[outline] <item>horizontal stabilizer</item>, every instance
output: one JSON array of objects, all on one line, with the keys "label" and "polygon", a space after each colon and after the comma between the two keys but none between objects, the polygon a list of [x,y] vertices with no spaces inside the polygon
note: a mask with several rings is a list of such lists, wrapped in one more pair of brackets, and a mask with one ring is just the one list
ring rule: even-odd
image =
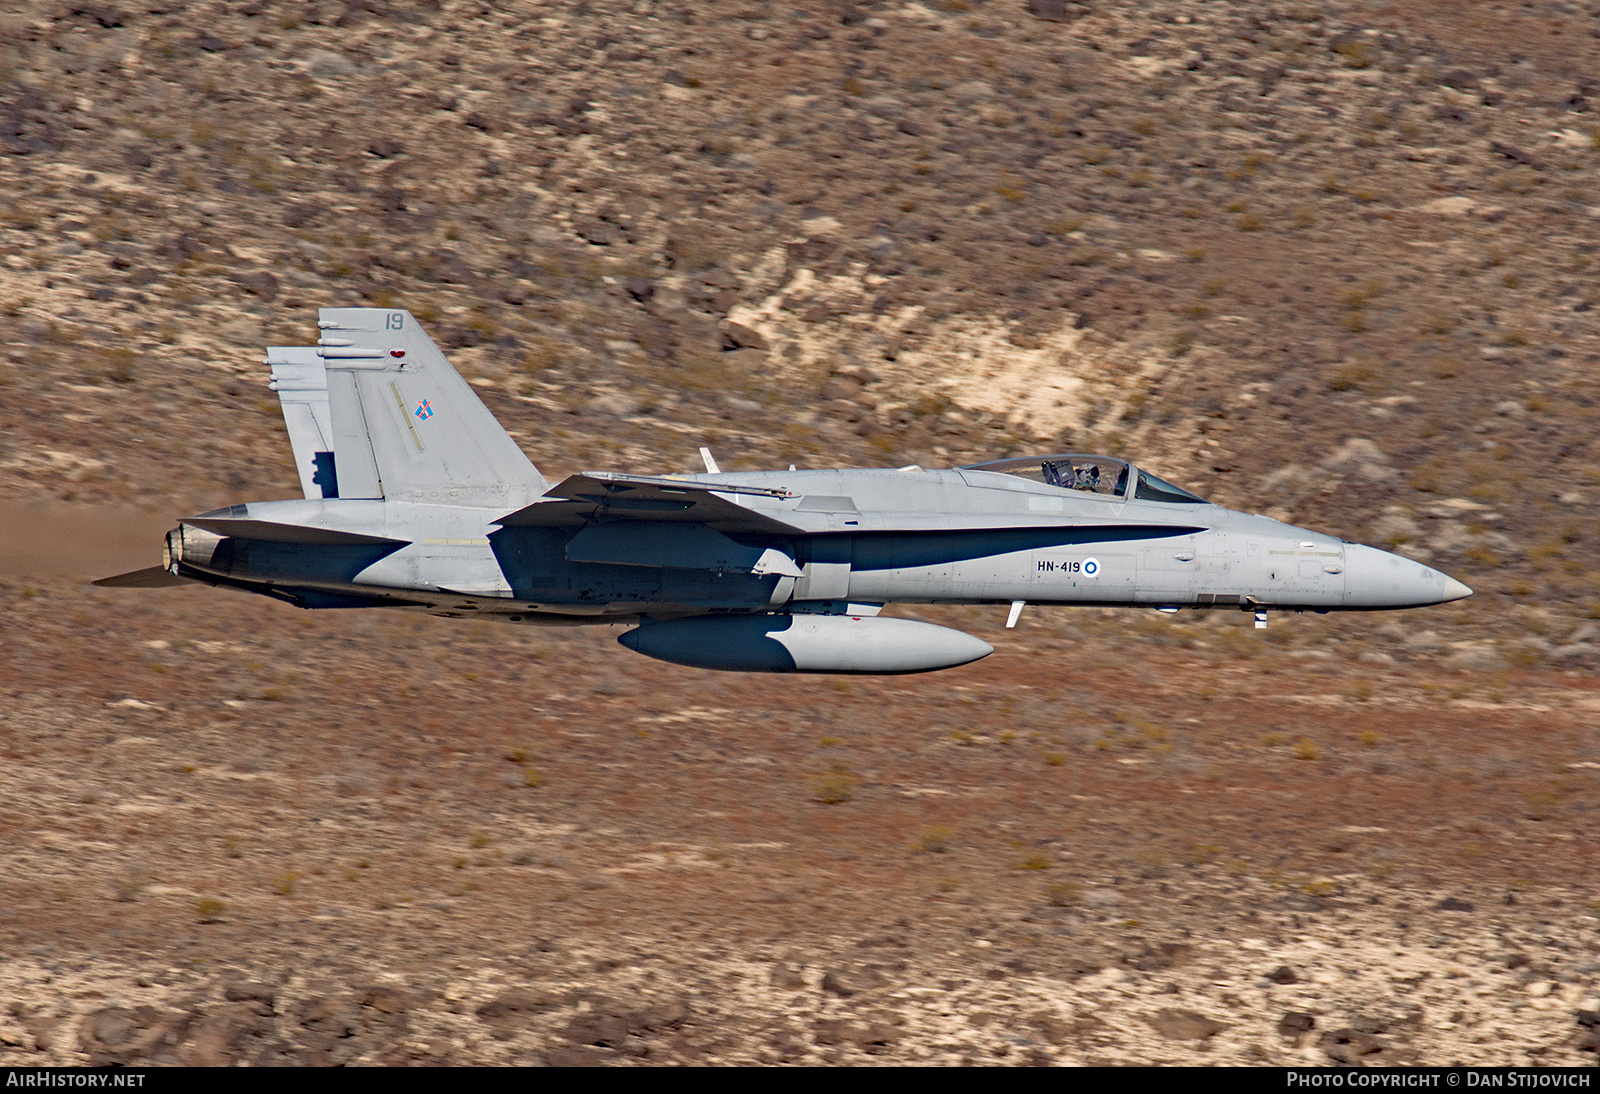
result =
[{"label": "horizontal stabilizer", "polygon": [[700,523],[722,533],[793,535],[803,530],[719,496],[723,494],[787,497],[788,491],[644,476],[628,476],[596,472],[570,476],[552,488],[544,499],[496,521],[503,526],[580,526],[600,515],[612,520],[657,521]]},{"label": "horizontal stabilizer", "polygon": [[92,584],[99,587],[114,588],[158,588],[179,586],[193,583],[188,579],[173,575],[165,567],[156,566],[95,580]]},{"label": "horizontal stabilizer", "polygon": [[186,518],[182,523],[209,531],[221,536],[264,541],[313,545],[332,545],[403,546],[409,541],[307,526],[282,524],[273,522],[248,519],[224,519],[201,517]]}]

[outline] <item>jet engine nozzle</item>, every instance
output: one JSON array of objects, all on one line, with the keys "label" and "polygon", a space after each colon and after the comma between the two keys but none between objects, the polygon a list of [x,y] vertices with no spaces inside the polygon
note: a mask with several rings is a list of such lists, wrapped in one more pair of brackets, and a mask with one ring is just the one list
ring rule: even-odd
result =
[{"label": "jet engine nozzle", "polygon": [[972,662],[994,652],[990,644],[963,632],[913,620],[878,617],[773,614],[740,616],[700,616],[662,621],[647,620],[619,637],[619,643],[653,658],[687,666],[734,671],[791,673],[904,674],[942,669]]},{"label": "jet engine nozzle", "polygon": [[226,538],[210,531],[186,524],[180,526],[168,532],[163,547],[163,564],[168,571],[174,574],[178,573],[180,563],[203,569],[210,567],[218,546]]}]

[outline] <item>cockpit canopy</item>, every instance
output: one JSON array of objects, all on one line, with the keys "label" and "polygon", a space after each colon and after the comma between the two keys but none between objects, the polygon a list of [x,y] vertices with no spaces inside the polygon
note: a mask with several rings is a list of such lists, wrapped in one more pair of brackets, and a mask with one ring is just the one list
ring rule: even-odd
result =
[{"label": "cockpit canopy", "polygon": [[1054,487],[1091,493],[1110,501],[1128,501],[1130,480],[1132,484],[1132,497],[1137,500],[1185,504],[1208,504],[1201,498],[1119,458],[1084,454],[1055,454],[1000,460],[965,466],[961,469],[1008,474]]}]

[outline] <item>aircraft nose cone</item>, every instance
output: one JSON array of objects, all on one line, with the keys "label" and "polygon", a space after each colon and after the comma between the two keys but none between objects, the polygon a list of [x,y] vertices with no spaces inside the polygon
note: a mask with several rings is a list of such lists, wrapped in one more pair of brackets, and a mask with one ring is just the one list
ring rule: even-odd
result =
[{"label": "aircraft nose cone", "polygon": [[1470,596],[1473,591],[1464,584],[1436,570],[1410,559],[1362,545],[1348,543],[1345,547],[1346,607],[1374,609],[1415,607],[1440,604]]}]

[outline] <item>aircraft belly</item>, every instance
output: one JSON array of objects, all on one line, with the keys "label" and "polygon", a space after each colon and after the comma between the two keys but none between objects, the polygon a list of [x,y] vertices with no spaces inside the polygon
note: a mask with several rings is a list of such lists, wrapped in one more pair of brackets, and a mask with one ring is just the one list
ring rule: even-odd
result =
[{"label": "aircraft belly", "polygon": [[669,571],[662,572],[659,597],[661,602],[698,610],[721,608],[739,610],[758,610],[766,607],[773,598],[779,583],[792,583],[795,579],[777,575],[759,575],[730,572],[720,574],[695,571]]},{"label": "aircraft belly", "polygon": [[958,599],[949,563],[926,566],[856,571],[850,574],[848,599],[864,601],[925,600]]},{"label": "aircraft belly", "polygon": [[244,580],[274,583],[306,581],[327,585],[349,583],[360,573],[378,564],[395,549],[390,545],[303,544],[224,537],[217,544],[211,556],[198,566],[202,569]]},{"label": "aircraft belly", "polygon": [[957,560],[950,568],[949,584],[958,597],[982,600],[998,600],[1025,599],[1030,595],[1031,581],[1031,551],[1013,551],[971,559]]},{"label": "aircraft belly", "polygon": [[[723,610],[760,611],[788,599],[803,580],[782,574],[576,561],[567,557],[573,530],[556,527],[511,526],[490,534],[494,554],[517,598],[542,604],[611,606],[665,612]],[[847,580],[849,566],[843,563]]]},{"label": "aircraft belly", "polygon": [[419,564],[420,575],[426,584],[457,591],[489,596],[511,597],[513,592],[491,552],[485,547],[457,554],[425,554]]},{"label": "aircraft belly", "polygon": [[443,589],[488,596],[512,596],[512,591],[486,541],[471,542],[464,537],[461,543],[423,541],[390,555],[363,570],[354,579],[355,584],[416,589]]},{"label": "aircraft belly", "polygon": [[395,588],[420,588],[420,557],[417,553],[399,552],[372,564],[354,577],[354,583]]}]

